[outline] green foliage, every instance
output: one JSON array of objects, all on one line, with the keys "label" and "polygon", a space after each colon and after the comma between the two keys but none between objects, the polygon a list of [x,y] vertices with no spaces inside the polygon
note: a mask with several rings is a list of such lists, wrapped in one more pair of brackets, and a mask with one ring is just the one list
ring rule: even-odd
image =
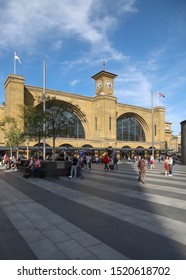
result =
[{"label": "green foliage", "polygon": [[7,140],[7,145],[11,147],[17,147],[25,141],[25,135],[21,128],[20,128],[18,123],[16,119],[12,117],[6,117],[4,120],[4,121],[6,128],[5,132],[5,136]]},{"label": "green foliage", "polygon": [[41,139],[45,134],[43,128],[45,119],[45,115],[42,109],[38,106],[34,107],[35,106],[30,106],[22,105],[24,106],[20,106],[20,111],[21,115],[20,116],[24,121],[24,130],[25,136],[26,134],[28,138]]}]

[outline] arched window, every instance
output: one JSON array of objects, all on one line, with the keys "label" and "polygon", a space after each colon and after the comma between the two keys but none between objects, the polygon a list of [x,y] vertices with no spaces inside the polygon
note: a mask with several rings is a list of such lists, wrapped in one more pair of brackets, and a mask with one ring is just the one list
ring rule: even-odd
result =
[{"label": "arched window", "polygon": [[73,147],[71,144],[65,143],[59,146],[60,147],[69,148]]},{"label": "arched window", "polygon": [[168,149],[168,144],[165,140],[165,149]]},{"label": "arched window", "polygon": [[97,117],[95,117],[95,130],[97,130]]},{"label": "arched window", "polygon": [[112,124],[111,126],[112,122],[112,118],[110,116],[109,119],[109,130],[113,129],[112,128]]},{"label": "arched window", "polygon": [[145,134],[143,129],[141,125],[138,120],[134,117],[130,116],[131,117],[124,116],[122,116],[118,118],[117,123],[117,140],[122,141],[136,141],[145,142]]},{"label": "arched window", "polygon": [[62,106],[57,106],[59,105],[55,104],[51,106],[49,105],[46,109],[48,116],[46,123],[47,136],[49,137],[53,137],[54,133],[56,137],[70,138],[85,138],[85,132],[82,124],[80,119],[78,117],[74,112],[69,109]]},{"label": "arched window", "polygon": [[94,147],[88,144],[85,144],[81,147],[88,148],[92,148]]}]

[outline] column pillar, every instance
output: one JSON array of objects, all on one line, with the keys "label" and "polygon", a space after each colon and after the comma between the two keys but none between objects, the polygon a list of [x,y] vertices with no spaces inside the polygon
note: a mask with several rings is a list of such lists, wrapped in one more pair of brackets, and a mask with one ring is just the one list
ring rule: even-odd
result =
[{"label": "column pillar", "polygon": [[186,120],[185,120],[180,123],[181,125],[181,163],[182,165],[186,165]]}]

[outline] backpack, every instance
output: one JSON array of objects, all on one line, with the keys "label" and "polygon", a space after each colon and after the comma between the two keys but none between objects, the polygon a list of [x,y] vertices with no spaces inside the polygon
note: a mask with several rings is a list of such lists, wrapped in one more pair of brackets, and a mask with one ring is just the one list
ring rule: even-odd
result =
[{"label": "backpack", "polygon": [[118,161],[117,157],[114,157],[113,162],[115,163],[119,162]]}]

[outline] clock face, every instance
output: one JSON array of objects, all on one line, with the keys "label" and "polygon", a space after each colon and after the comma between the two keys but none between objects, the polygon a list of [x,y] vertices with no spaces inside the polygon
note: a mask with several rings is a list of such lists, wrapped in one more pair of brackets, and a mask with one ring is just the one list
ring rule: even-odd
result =
[{"label": "clock face", "polygon": [[106,81],[105,83],[107,88],[111,88],[112,87],[112,83],[110,81]]},{"label": "clock face", "polygon": [[102,83],[99,79],[99,81],[97,81],[97,87],[98,89],[102,87]]}]

